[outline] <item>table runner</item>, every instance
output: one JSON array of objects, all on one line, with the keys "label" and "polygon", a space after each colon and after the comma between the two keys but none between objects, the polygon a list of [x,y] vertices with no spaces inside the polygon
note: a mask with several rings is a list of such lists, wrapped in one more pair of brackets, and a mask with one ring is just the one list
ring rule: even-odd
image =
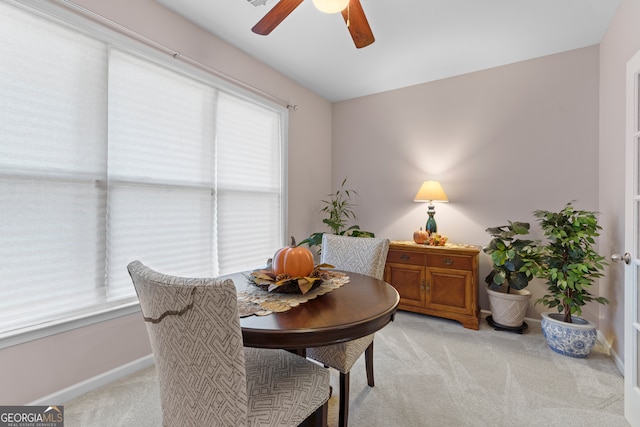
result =
[{"label": "table runner", "polygon": [[318,287],[304,294],[294,294],[271,292],[263,290],[252,284],[248,284],[245,290],[238,293],[238,308],[240,317],[244,317],[255,314],[261,316],[270,314],[274,312],[284,312],[317,297],[325,294],[339,288],[349,282],[349,278],[346,274],[339,272],[324,272],[327,277]]}]

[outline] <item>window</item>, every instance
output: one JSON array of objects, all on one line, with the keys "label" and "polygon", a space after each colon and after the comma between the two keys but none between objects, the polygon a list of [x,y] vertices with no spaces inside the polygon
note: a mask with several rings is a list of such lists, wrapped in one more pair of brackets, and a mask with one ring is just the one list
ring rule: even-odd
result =
[{"label": "window", "polygon": [[285,109],[234,91],[202,73],[164,63],[148,52],[143,55],[111,40],[105,40],[0,1],[0,55],[11,59],[0,62],[0,234],[0,338],[26,329],[135,302],[135,291],[125,267],[134,258],[171,275],[214,276],[260,267],[283,243],[284,194],[283,171]]}]

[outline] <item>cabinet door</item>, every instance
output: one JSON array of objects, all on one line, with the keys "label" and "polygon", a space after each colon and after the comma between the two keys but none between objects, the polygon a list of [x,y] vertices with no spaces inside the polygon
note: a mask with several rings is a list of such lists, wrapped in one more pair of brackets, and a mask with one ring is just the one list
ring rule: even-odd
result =
[{"label": "cabinet door", "polygon": [[472,273],[468,271],[431,267],[426,270],[426,307],[430,309],[463,314],[474,315],[475,300],[474,289],[472,285]]},{"label": "cabinet door", "polygon": [[425,297],[425,270],[424,266],[405,264],[388,263],[385,268],[385,281],[393,286],[399,292],[401,306],[407,306],[424,307]]}]

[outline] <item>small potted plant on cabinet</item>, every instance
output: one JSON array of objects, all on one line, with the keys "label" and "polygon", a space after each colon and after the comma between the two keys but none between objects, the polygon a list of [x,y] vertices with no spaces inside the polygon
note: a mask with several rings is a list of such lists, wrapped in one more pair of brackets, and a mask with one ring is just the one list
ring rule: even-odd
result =
[{"label": "small potted plant on cabinet", "polygon": [[522,239],[518,237],[529,234],[530,223],[508,221],[510,222],[506,225],[485,229],[493,238],[483,251],[492,257],[493,269],[485,279],[490,306],[491,316],[487,316],[487,321],[498,329],[514,330],[521,333],[527,326],[524,320],[531,296],[530,292],[525,289],[536,274],[539,261],[539,251],[538,242],[528,239]]},{"label": "small potted plant on cabinet", "polygon": [[542,330],[549,347],[556,352],[568,356],[582,358],[588,355],[595,344],[597,335],[595,324],[581,317],[583,306],[587,303],[593,301],[603,304],[609,303],[606,298],[592,295],[589,290],[596,279],[602,277],[602,271],[605,265],[604,258],[597,253],[593,247],[601,229],[597,221],[597,215],[594,211],[576,210],[570,201],[559,213],[539,209],[534,212],[548,241],[542,248],[541,268],[538,275],[546,281],[547,293],[535,302],[558,310],[554,313],[542,313]]}]

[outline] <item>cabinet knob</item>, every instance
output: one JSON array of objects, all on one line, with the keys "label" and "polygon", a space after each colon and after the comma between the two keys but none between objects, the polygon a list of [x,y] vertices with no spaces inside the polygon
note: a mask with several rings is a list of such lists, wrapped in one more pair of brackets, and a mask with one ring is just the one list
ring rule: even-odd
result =
[{"label": "cabinet knob", "polygon": [[400,257],[400,259],[403,259],[401,260],[406,261],[410,259],[410,257],[406,254],[403,253]]},{"label": "cabinet knob", "polygon": [[446,258],[442,260],[443,263],[449,266],[450,264],[451,266],[454,262],[454,260],[449,258]]}]

